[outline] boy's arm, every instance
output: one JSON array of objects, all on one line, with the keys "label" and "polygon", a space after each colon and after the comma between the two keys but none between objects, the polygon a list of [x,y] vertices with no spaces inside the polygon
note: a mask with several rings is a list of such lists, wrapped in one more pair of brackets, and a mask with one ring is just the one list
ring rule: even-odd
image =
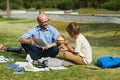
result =
[{"label": "boy's arm", "polygon": [[68,49],[68,51],[69,51],[74,54],[77,55],[80,53],[75,52],[73,47],[70,45],[68,40],[65,40],[65,43],[64,43]]},{"label": "boy's arm", "polygon": [[70,45],[68,40],[66,40],[65,39],[64,44],[68,49],[70,52],[74,52],[74,48]]}]

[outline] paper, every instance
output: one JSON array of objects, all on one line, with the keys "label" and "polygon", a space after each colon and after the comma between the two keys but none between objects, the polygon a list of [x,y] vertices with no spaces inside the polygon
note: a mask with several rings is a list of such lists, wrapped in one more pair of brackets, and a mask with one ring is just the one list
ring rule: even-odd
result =
[{"label": "paper", "polygon": [[52,70],[62,70],[67,69],[67,68],[63,66],[58,66],[60,67],[48,67]]},{"label": "paper", "polygon": [[41,46],[45,46],[47,44],[41,39],[33,39],[37,45]]},{"label": "paper", "polygon": [[27,62],[16,62],[15,64],[19,65],[19,67],[24,67],[29,63]]}]

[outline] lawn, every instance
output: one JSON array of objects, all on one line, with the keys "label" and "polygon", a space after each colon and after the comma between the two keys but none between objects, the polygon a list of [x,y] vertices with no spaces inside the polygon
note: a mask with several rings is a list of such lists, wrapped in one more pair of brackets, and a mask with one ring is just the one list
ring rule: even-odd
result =
[{"label": "lawn", "polygon": [[79,13],[80,14],[93,14],[91,15],[96,14],[120,14],[120,10],[116,11],[109,10],[105,9],[101,9],[89,8],[79,8],[81,9],[73,10]]},{"label": "lawn", "polygon": [[[20,54],[8,52],[0,52],[0,55],[3,55],[7,57],[11,57],[11,56],[15,58],[15,61],[13,62],[4,63],[0,63],[0,80],[40,80],[119,80],[120,78],[120,68],[106,69],[96,69],[98,70],[91,68],[95,66],[96,61],[99,57],[106,56],[120,56],[120,24],[101,23],[82,23],[78,22],[78,23],[81,27],[81,33],[86,36],[92,47],[93,55],[93,60],[92,64],[88,65],[76,65],[68,67],[67,68],[69,69],[65,70],[53,70],[42,72],[25,72],[22,74],[13,74],[12,70],[6,69],[4,67],[9,64],[14,63],[17,61],[24,61],[25,55],[26,54]],[[36,20],[32,19],[0,19],[0,43],[4,44],[6,46],[20,46],[20,44],[18,40],[18,37],[31,28],[37,24]],[[65,30],[66,25],[69,24],[69,21],[50,21],[50,23],[58,29],[61,33],[62,34],[64,34],[66,38],[70,40],[72,45],[73,45],[74,39],[73,39],[70,37],[68,35]],[[56,56],[61,57],[62,57],[62,53],[60,51],[59,55]]]}]

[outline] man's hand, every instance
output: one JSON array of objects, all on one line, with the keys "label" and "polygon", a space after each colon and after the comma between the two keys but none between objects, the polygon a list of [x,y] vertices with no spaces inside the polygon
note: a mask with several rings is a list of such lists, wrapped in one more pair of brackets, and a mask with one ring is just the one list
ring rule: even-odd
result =
[{"label": "man's hand", "polygon": [[31,45],[35,45],[36,44],[35,41],[31,39],[30,42]]},{"label": "man's hand", "polygon": [[44,45],[43,50],[46,50],[52,47],[52,45],[50,44],[45,46]]},{"label": "man's hand", "polygon": [[0,45],[0,51],[4,51],[5,49],[5,48],[1,43]]}]

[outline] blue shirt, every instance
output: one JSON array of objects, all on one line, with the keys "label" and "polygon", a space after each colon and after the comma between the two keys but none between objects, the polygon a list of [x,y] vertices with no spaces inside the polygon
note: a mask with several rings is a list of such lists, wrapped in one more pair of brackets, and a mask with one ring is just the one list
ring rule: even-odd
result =
[{"label": "blue shirt", "polygon": [[52,27],[54,26],[48,25],[48,27],[47,28],[43,30],[44,29],[41,29],[40,25],[37,25],[37,26],[31,29],[22,35],[20,38],[23,37],[28,39],[32,38],[39,39],[41,38],[46,44],[50,44],[54,42],[56,42],[56,38],[59,34],[59,33],[56,28]]}]

